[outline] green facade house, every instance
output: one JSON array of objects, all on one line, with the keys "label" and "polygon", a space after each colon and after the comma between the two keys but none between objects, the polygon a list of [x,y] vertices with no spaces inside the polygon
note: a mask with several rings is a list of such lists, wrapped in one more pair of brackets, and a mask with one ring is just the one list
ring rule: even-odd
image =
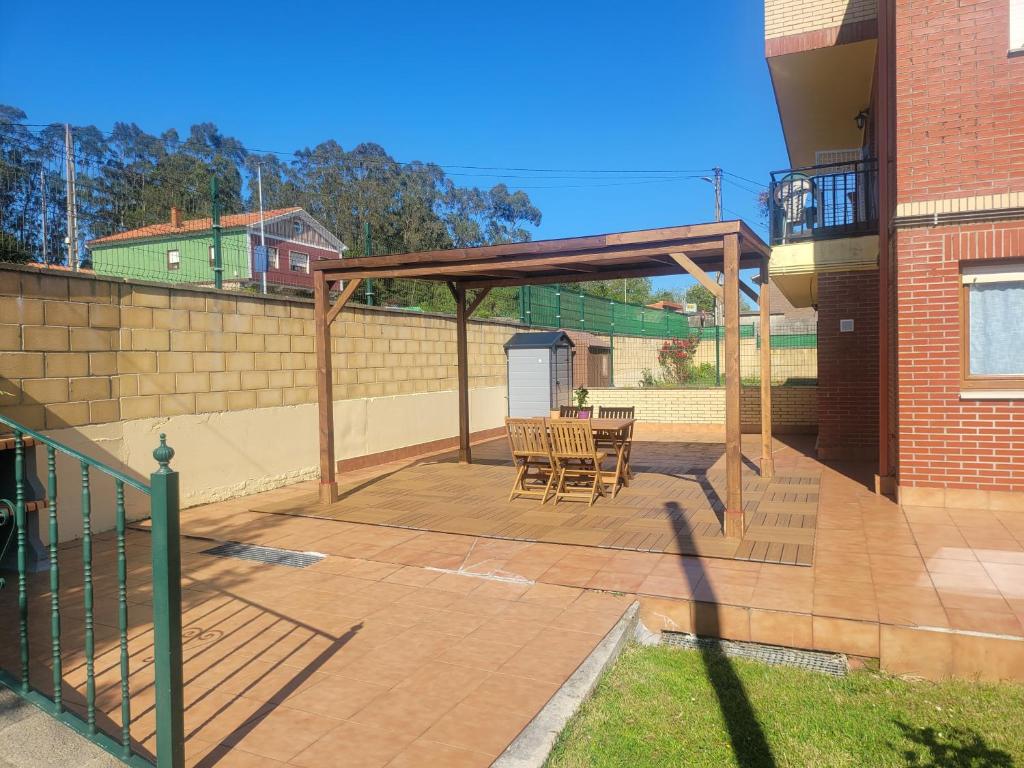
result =
[{"label": "green facade house", "polygon": [[[207,285],[214,284],[214,259],[212,222],[210,218],[183,220],[178,209],[173,208],[168,222],[117,233],[87,242],[95,274],[134,279]],[[325,258],[338,258],[344,247],[337,238],[301,208],[294,207],[265,211],[262,216],[262,239],[269,248],[267,282],[298,288],[312,288],[311,262]],[[254,253],[261,240],[261,218],[258,212],[225,215],[221,217],[221,258],[224,285],[239,285],[260,279],[260,274],[254,270]]]}]

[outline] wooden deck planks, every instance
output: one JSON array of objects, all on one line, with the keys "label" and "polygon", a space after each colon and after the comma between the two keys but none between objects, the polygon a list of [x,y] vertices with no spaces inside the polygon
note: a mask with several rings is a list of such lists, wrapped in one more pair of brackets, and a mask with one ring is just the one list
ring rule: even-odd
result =
[{"label": "wooden deck planks", "polygon": [[633,450],[634,480],[615,497],[599,498],[592,508],[575,501],[541,505],[536,499],[505,500],[514,475],[504,441],[493,441],[474,446],[476,465],[460,465],[455,452],[417,462],[398,471],[358,483],[341,484],[338,502],[323,505],[315,492],[287,503],[256,506],[254,512],[305,516],[453,534],[749,560],[759,562],[811,565],[813,557],[820,477],[805,473],[783,473],[767,480],[745,470],[742,480],[747,527],[743,540],[724,538],[722,531],[726,474],[715,466],[721,448],[704,443],[635,442]]}]

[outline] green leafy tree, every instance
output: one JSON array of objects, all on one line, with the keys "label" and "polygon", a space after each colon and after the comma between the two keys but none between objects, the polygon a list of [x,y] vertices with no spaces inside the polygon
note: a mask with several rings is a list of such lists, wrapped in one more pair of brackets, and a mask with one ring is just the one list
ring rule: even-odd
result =
[{"label": "green leafy tree", "polygon": [[[346,149],[332,139],[296,151],[291,161],[274,154],[249,153],[238,139],[224,134],[212,123],[196,123],[183,136],[173,129],[157,134],[148,133],[134,123],[117,122],[109,136],[91,126],[74,126],[80,239],[90,239],[169,220],[171,207],[178,207],[186,218],[210,215],[210,177],[216,175],[222,214],[257,209],[257,171],[262,171],[263,208],[303,207],[350,247],[351,257],[526,241],[542,215],[525,192],[499,184],[487,189],[457,186],[439,165],[421,162],[399,163],[379,145],[368,142]],[[0,229],[34,254],[40,250],[41,195],[38,182],[40,170],[52,170],[47,189],[48,251],[64,262],[63,124],[32,131],[25,123],[28,115],[15,107],[0,106]],[[390,304],[449,311],[454,307],[446,287],[410,281],[381,282],[378,288]],[[489,295],[478,312],[510,317],[518,316],[516,289],[498,289]],[[363,231],[369,225],[373,253],[365,253]]]},{"label": "green leafy tree", "polygon": [[654,300],[652,296],[652,282],[650,278],[628,278],[624,279],[600,281],[584,283],[579,287],[590,295],[628,303],[643,305],[649,304]]},{"label": "green leafy tree", "polygon": [[25,263],[32,260],[32,251],[17,238],[11,234],[0,232],[0,262],[17,263]]},{"label": "green leafy tree", "polygon": [[710,313],[714,312],[715,299],[712,293],[702,285],[698,284],[694,284],[685,292],[684,297],[686,303],[691,303],[696,304],[698,310]]}]

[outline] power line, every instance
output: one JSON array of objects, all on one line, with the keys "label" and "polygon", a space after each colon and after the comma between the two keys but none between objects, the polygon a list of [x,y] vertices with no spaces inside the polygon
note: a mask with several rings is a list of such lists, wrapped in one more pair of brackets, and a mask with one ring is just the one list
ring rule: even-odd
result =
[{"label": "power line", "polygon": [[756,197],[760,196],[764,190],[764,188],[758,189],[752,189],[744,185],[737,184],[737,183],[728,179],[723,179],[734,188]]},{"label": "power line", "polygon": [[726,175],[728,175],[740,180],[745,181],[759,187],[764,188],[765,185],[760,182],[739,175],[729,171],[725,171]]},{"label": "power line", "polygon": [[[495,166],[417,161],[402,161],[391,158],[364,157],[359,160],[365,163],[383,163],[392,162],[400,166],[419,165],[434,165],[443,168],[478,171],[504,171],[528,173],[568,173],[591,174],[648,174],[675,175],[705,173],[710,172],[711,168],[677,169],[592,169],[570,168],[544,168],[501,166]],[[308,149],[288,151],[247,147],[238,141],[238,149],[247,154],[266,154],[294,158],[312,151]],[[168,145],[180,147],[188,143],[190,139],[171,139],[171,137],[150,135],[146,138]],[[21,123],[7,123],[12,126],[51,128],[51,125]],[[96,129],[103,137],[110,139],[114,138],[114,132]]]}]

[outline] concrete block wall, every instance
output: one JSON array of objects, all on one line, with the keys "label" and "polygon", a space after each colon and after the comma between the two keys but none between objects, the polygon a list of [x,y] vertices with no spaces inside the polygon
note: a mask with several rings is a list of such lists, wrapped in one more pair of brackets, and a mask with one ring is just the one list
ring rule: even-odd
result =
[{"label": "concrete block wall", "polygon": [[[34,429],[44,430],[87,454],[145,479],[154,467],[151,453],[162,431],[177,452],[173,465],[182,473],[182,504],[189,505],[245,494],[317,476],[317,419],[312,301],[302,299],[226,293],[188,286],[167,287],[86,275],[41,272],[31,267],[0,267],[0,412]],[[434,315],[357,307],[345,310],[332,327],[337,458],[343,460],[457,436],[456,346],[454,319]],[[506,368],[503,344],[518,327],[508,324],[474,321],[469,328],[471,431],[500,428],[507,411]],[[110,504],[97,504],[97,531],[113,524],[103,516]],[[74,536],[78,525],[72,514],[62,527],[62,536]]]},{"label": "concrete block wall", "polygon": [[[316,403],[312,301],[228,294],[183,286],[172,288],[115,281],[88,275],[48,274],[33,270],[0,268],[0,408],[30,428],[53,429],[136,419],[220,412]],[[346,309],[333,326],[334,397],[339,400],[455,390],[457,374],[454,321],[446,317],[363,308]],[[517,328],[497,323],[471,323],[469,331],[470,387],[504,386],[506,370],[503,344]]]}]

